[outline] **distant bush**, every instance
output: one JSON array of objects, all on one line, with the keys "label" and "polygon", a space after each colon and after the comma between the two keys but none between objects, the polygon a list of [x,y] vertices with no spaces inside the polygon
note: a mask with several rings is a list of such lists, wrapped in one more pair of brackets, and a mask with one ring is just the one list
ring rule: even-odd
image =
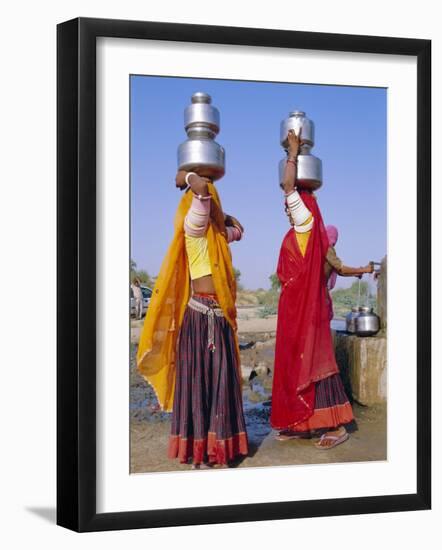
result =
[{"label": "distant bush", "polygon": [[270,290],[265,290],[261,288],[253,292],[256,298],[259,305],[263,306],[258,312],[259,317],[264,318],[277,313],[277,311],[280,293],[280,285],[279,280],[276,274],[272,274],[269,278],[271,285]]},{"label": "distant bush", "polygon": [[277,305],[264,305],[266,306],[260,308],[258,311],[258,317],[261,318],[268,318],[268,317],[276,314],[277,312]]},{"label": "distant bush", "polygon": [[279,300],[280,293],[277,291],[273,290],[269,290],[263,294],[258,297],[258,303],[261,305],[271,307],[277,307]]}]

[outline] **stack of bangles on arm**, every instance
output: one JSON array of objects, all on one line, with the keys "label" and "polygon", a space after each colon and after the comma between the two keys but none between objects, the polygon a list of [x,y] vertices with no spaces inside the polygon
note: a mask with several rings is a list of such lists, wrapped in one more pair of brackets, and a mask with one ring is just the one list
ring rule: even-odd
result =
[{"label": "stack of bangles on arm", "polygon": [[[210,213],[210,201],[211,197],[210,194],[206,196],[198,195],[194,193],[191,206],[184,220],[184,228],[186,234],[192,237],[201,237],[205,235],[208,226]],[[191,172],[186,175],[185,180],[186,184],[190,187],[188,180],[188,177],[195,174]]]},{"label": "stack of bangles on arm", "polygon": [[[185,232],[188,236],[197,238],[205,235],[207,230],[210,214],[210,205],[211,195],[204,195],[193,193],[193,197],[191,206],[184,220],[184,226]],[[227,241],[230,242],[241,240],[243,234],[241,230],[238,226],[234,225],[232,226],[227,226],[226,229]],[[186,175],[185,182],[190,187],[188,180],[188,177],[195,174],[191,172]]]},{"label": "stack of bangles on arm", "polygon": [[[292,218],[294,223],[294,227],[296,232],[301,233],[307,232],[311,230],[313,225],[314,219],[311,213],[305,205],[299,193],[296,189],[285,195],[287,204]],[[306,222],[310,219],[310,220],[307,224]]]},{"label": "stack of bangles on arm", "polygon": [[242,232],[240,228],[238,226],[234,225],[232,226],[226,226],[227,240],[229,243],[233,241],[237,241],[241,240],[242,236]]}]

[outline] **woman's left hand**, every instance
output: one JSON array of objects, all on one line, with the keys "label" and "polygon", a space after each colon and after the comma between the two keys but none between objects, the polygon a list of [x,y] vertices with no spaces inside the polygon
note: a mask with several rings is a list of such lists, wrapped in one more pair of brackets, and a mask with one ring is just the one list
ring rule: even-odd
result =
[{"label": "woman's left hand", "polygon": [[181,191],[187,187],[187,183],[185,182],[185,178],[187,174],[187,172],[183,170],[179,170],[177,173],[175,179],[177,189],[178,187]]},{"label": "woman's left hand", "polygon": [[225,225],[233,227],[234,226],[238,227],[242,233],[244,232],[244,228],[236,218],[230,215],[226,214],[225,215]]}]

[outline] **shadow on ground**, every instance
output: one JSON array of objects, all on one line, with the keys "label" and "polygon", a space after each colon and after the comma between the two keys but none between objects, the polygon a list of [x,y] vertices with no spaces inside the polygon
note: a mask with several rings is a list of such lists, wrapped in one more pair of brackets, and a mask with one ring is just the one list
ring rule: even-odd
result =
[{"label": "shadow on ground", "polygon": [[[243,400],[250,450],[250,454],[238,463],[234,467],[257,467],[308,464],[377,461],[386,460],[386,406],[364,407],[353,402],[353,407],[357,428],[353,427],[350,438],[346,443],[329,450],[319,450],[314,447],[315,440],[294,440],[281,442],[275,439],[269,423],[272,378],[268,371],[268,366],[273,365],[274,347],[274,335],[270,333],[255,348],[241,352],[243,378]],[[170,414],[159,411],[154,392],[138,374],[135,367],[135,358],[136,348],[133,344],[131,355],[131,370],[130,374],[131,392],[130,416],[131,420],[131,473],[189,470],[191,466],[167,459],[168,438],[170,431]],[[252,381],[249,374],[257,372]],[[253,335],[246,334],[243,339],[251,338]]]},{"label": "shadow on ground", "polygon": [[52,524],[56,523],[56,507],[27,507],[26,510],[31,513],[39,517]]}]

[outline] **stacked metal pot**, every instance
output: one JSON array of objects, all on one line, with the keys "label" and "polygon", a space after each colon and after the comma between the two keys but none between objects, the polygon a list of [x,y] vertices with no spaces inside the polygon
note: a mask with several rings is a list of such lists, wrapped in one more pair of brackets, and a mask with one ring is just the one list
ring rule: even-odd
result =
[{"label": "stacked metal pot", "polygon": [[[288,142],[287,138],[289,130],[294,130],[298,136],[301,131],[301,145],[298,158],[297,175],[297,186],[306,189],[315,190],[322,186],[322,163],[320,159],[311,154],[311,150],[314,146],[314,125],[313,121],[309,119],[303,111],[296,110],[289,113],[288,117],[281,122],[280,129],[280,144],[288,154]],[[287,156],[279,162],[279,182],[282,183]]]},{"label": "stacked metal pot", "polygon": [[178,170],[192,171],[214,180],[221,178],[225,173],[225,152],[223,147],[217,143],[214,139],[220,130],[220,117],[218,109],[211,104],[212,100],[209,94],[202,92],[195,92],[191,98],[191,104],[184,110],[184,124],[188,139],[178,147]]}]

